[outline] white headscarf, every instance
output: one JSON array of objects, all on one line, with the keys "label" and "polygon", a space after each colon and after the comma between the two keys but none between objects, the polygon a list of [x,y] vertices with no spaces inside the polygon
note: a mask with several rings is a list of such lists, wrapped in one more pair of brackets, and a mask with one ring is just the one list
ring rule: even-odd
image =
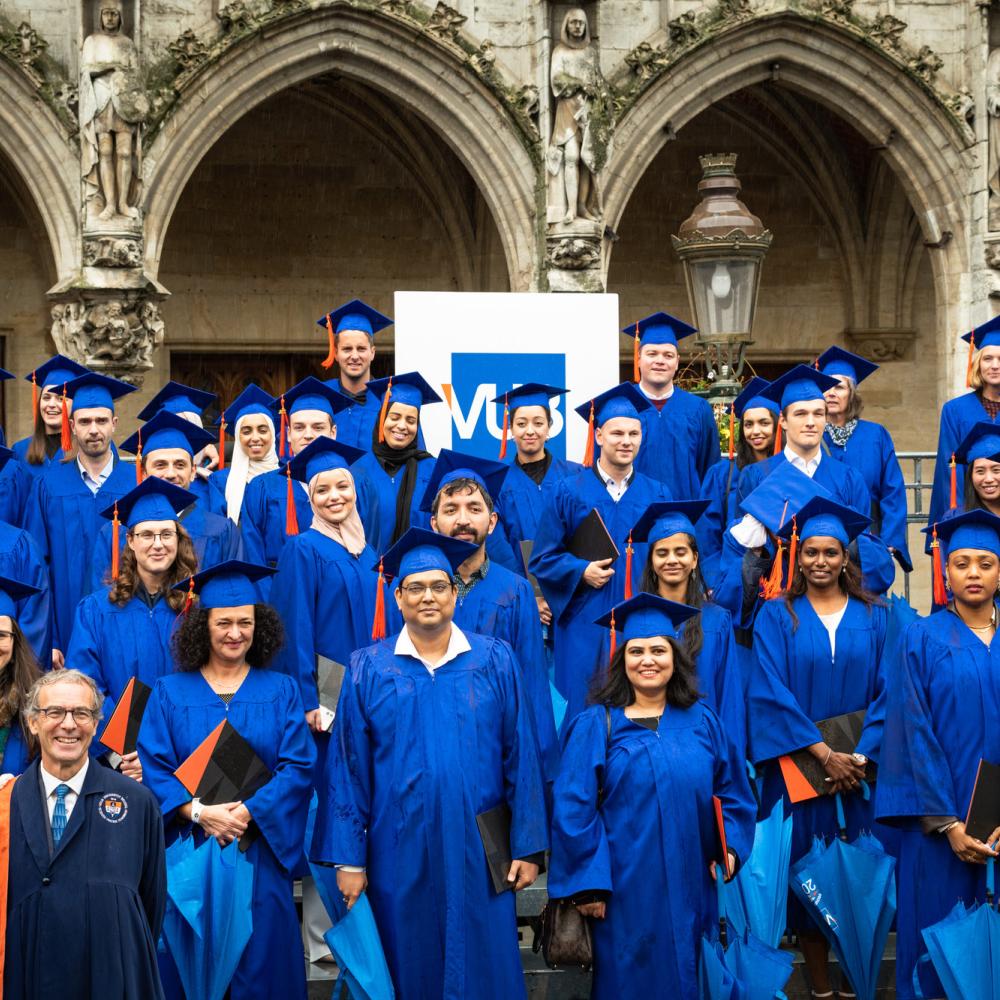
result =
[{"label": "white headscarf", "polygon": [[[257,476],[279,468],[275,445],[274,423],[270,415],[264,412],[243,414],[237,421],[235,431],[236,444],[225,489],[228,516],[235,524],[239,523],[243,499],[247,483]],[[240,430],[246,418],[263,416],[271,427],[272,443],[270,450],[264,458],[259,460],[251,460],[240,443]]]},{"label": "white headscarf", "polygon": [[312,503],[312,494],[316,480],[323,472],[317,474],[310,481],[308,487],[313,514],[311,528],[342,545],[352,555],[356,557],[363,551],[366,545],[365,531],[357,509],[357,491],[355,482],[350,470],[345,467],[341,469],[324,470],[324,472],[343,471],[350,480],[355,494],[354,507],[346,519],[338,524],[332,524],[321,517]]}]

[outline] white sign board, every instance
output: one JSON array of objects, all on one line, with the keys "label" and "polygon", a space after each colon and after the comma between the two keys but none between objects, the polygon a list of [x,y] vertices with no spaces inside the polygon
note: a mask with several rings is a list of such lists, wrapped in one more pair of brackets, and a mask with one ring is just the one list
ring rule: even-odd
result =
[{"label": "white sign board", "polygon": [[489,401],[519,385],[534,381],[570,389],[569,395],[553,405],[553,427],[548,446],[555,456],[580,461],[584,452],[587,424],[571,410],[619,382],[618,295],[608,294],[396,292],[394,301],[396,372],[419,371],[446,402],[423,407],[420,420],[428,448],[433,454],[445,447],[487,458],[497,459],[502,425],[502,409]]}]

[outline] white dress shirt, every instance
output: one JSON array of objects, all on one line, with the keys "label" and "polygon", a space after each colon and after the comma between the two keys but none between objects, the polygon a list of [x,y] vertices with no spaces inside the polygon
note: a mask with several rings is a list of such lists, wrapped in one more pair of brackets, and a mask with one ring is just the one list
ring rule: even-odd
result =
[{"label": "white dress shirt", "polygon": [[812,459],[806,460],[793,451],[787,444],[783,450],[784,457],[797,469],[802,472],[810,478],[813,477],[820,463],[822,456],[822,448],[818,449],[816,454]]},{"label": "white dress shirt", "polygon": [[106,464],[103,468],[96,476],[92,476],[82,463],[78,455],[77,459],[77,465],[84,482],[93,494],[96,495],[100,488],[112,473],[114,464],[114,454],[109,451],[109,456]]},{"label": "white dress shirt", "polygon": [[620,500],[627,490],[634,478],[634,466],[630,467],[628,473],[620,483],[618,482],[605,471],[598,460],[594,467],[599,475],[612,499],[616,502]]},{"label": "white dress shirt", "polygon": [[40,771],[44,788],[49,821],[51,823],[57,799],[56,790],[59,785],[66,784],[70,790],[66,795],[64,800],[67,823],[82,789],[89,765],[89,754],[79,771],[72,777],[68,779],[61,779],[50,774],[44,767],[40,765]]},{"label": "white dress shirt", "polygon": [[404,626],[398,637],[394,649],[395,655],[406,655],[418,659],[432,675],[436,669],[448,663],[462,653],[470,651],[471,647],[463,632],[452,623],[448,646],[442,659],[435,664],[430,664],[416,649],[408,632],[408,628]]}]

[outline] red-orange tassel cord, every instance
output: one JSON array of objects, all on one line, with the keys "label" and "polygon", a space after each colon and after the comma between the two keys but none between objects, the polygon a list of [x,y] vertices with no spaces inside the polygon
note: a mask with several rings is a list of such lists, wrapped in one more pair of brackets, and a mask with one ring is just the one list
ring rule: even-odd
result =
[{"label": "red-orange tassel cord", "polygon": [[952,453],[949,465],[950,467],[950,509],[954,510],[958,507],[957,500],[957,471],[955,454]]},{"label": "red-orange tassel cord", "polygon": [[509,424],[509,415],[508,396],[505,392],[504,399],[504,405],[500,448],[499,453],[499,459],[505,459],[507,451],[507,443]]},{"label": "red-orange tassel cord", "polygon": [[769,576],[760,578],[761,589],[760,596],[765,600],[770,600],[778,596],[782,591],[784,545],[779,543],[776,555]]},{"label": "red-orange tassel cord", "polygon": [[639,324],[637,321],[635,332],[633,354],[633,380],[637,385],[640,381],[640,370],[639,366],[640,348],[640,335]]},{"label": "red-orange tassel cord", "polygon": [[113,506],[112,533],[111,574],[113,580],[117,580],[119,576],[120,562],[120,523],[118,515],[117,500]]},{"label": "red-orange tassel cord", "polygon": [[797,552],[799,540],[795,516],[793,516],[792,523],[792,531],[789,548],[788,569],[788,585],[790,586],[796,568]]},{"label": "red-orange tassel cord", "polygon": [[143,479],[142,468],[142,452],[141,427],[137,433],[137,445],[135,465],[136,475],[136,485],[140,485]]},{"label": "red-orange tassel cord", "polygon": [[194,599],[194,592],[195,582],[193,576],[189,580],[188,590],[185,597],[185,601],[181,612],[183,616],[186,616],[192,607]]},{"label": "red-orange tassel cord", "polygon": [[334,365],[336,353],[335,334],[329,313],[326,318],[326,325],[328,336],[328,356],[320,363],[324,369],[328,369]]},{"label": "red-orange tassel cord", "polygon": [[582,466],[589,468],[593,467],[595,454],[594,404],[592,399],[590,405],[590,409],[588,421],[587,438]]},{"label": "red-orange tassel cord", "polygon": [[633,558],[632,532],[630,529],[626,549],[626,562],[624,592],[625,600],[631,599],[633,595],[632,578]]},{"label": "red-orange tassel cord", "polygon": [[220,414],[219,438],[218,445],[219,460],[218,463],[218,470],[223,470],[226,468],[225,459],[226,435],[226,424],[224,415]]},{"label": "red-orange tassel cord", "polygon": [[773,455],[777,455],[783,450],[782,429],[779,422],[776,427]]},{"label": "red-orange tassel cord", "polygon": [[390,403],[390,399],[392,386],[392,377],[390,376],[382,402],[378,420],[378,437],[379,443],[384,443],[385,438],[384,425]]},{"label": "red-orange tassel cord", "polygon": [[932,533],[932,541],[931,545],[932,555],[932,572],[933,576],[932,585],[933,600],[936,605],[943,606],[947,605],[948,599],[942,563],[942,554],[935,524]]},{"label": "red-orange tassel cord", "polygon": [[288,416],[286,411],[284,393],[280,398],[280,405],[279,458],[285,458],[287,450],[288,424]]},{"label": "red-orange tassel cord", "polygon": [[299,529],[294,493],[293,481],[291,476],[290,467],[287,463],[285,468],[287,481],[286,500],[286,519],[285,532],[287,536],[298,535]]},{"label": "red-orange tassel cord", "polygon": [[61,402],[61,448],[64,453],[68,454],[72,447],[72,440],[70,431],[68,403],[65,383],[63,386]]},{"label": "red-orange tassel cord", "polygon": [[736,427],[735,406],[731,403],[729,417],[729,436],[728,457],[730,461],[733,461],[735,456],[735,443]]},{"label": "red-orange tassel cord", "polygon": [[966,387],[971,388],[972,382],[973,364],[975,349],[975,334],[972,330],[970,334],[966,376]]},{"label": "red-orange tassel cord", "polygon": [[614,612],[612,609],[610,623],[609,654],[609,661],[613,661],[617,647],[616,626]]},{"label": "red-orange tassel cord", "polygon": [[33,420],[36,426],[40,419],[39,404],[39,394],[35,371],[31,373],[32,391],[32,406]]},{"label": "red-orange tassel cord", "polygon": [[371,636],[372,640],[376,641],[385,638],[386,632],[386,626],[385,579],[382,560],[380,559],[378,570],[377,589],[373,622]]}]

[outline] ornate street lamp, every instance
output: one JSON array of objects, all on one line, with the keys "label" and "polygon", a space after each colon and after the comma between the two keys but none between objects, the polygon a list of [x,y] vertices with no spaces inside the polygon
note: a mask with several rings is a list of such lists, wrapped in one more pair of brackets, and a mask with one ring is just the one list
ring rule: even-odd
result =
[{"label": "ornate street lamp", "polygon": [[713,154],[699,157],[703,175],[698,187],[702,200],[672,239],[674,248],[682,262],[689,301],[698,331],[695,340],[704,351],[712,387],[707,395],[711,402],[726,404],[739,393],[746,348],[750,343],[763,260],[774,237],[739,199],[741,185],[735,174],[736,154]]}]

